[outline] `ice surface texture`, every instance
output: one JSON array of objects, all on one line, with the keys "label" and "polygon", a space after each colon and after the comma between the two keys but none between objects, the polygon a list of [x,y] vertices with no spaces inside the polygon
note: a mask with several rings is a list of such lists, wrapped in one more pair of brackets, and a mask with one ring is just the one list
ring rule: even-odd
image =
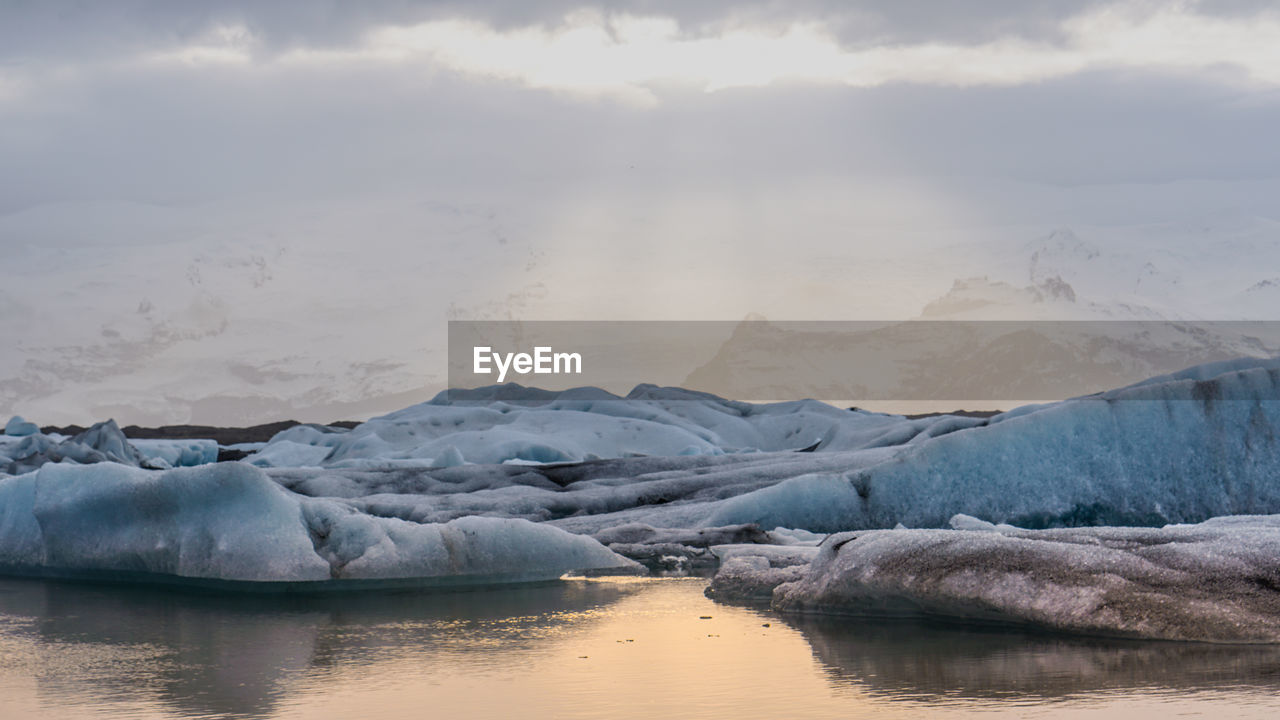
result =
[{"label": "ice surface texture", "polygon": [[168,467],[189,467],[217,462],[219,446],[216,441],[208,439],[129,439],[128,442],[155,465],[161,462]]},{"label": "ice surface texture", "polygon": [[368,421],[347,434],[313,426],[298,426],[279,433],[251,461],[266,468],[311,465],[365,469],[389,466],[448,467],[471,463],[556,463],[638,456],[697,456],[754,451],[800,450],[816,446],[820,451],[847,450],[903,443],[926,432],[927,427],[938,433],[983,424],[981,419],[952,417],[911,420],[896,416],[845,410],[811,400],[760,405],[726,400],[703,393],[640,385],[625,399],[592,387],[554,393],[540,391],[541,402],[532,405],[503,401],[510,396],[528,397],[536,391],[511,384],[448,395],[466,399],[464,404],[450,405],[446,396]]},{"label": "ice surface texture", "polygon": [[805,475],[725,501],[708,519],[709,524],[756,523],[767,529],[777,526],[823,531],[894,527],[942,527],[957,512],[1025,527],[1089,525],[1151,525],[1202,520],[1213,516],[1280,512],[1280,360],[1255,360],[1202,366],[1119,390],[1043,406],[1029,406],[993,417],[988,424],[902,446],[886,461],[846,472]]},{"label": "ice surface texture", "polygon": [[39,428],[34,423],[30,423],[20,416],[13,416],[6,424],[4,428],[4,435],[15,437],[25,437],[39,432]]},{"label": "ice surface texture", "polygon": [[[136,467],[159,469],[182,466],[192,466],[215,462],[218,455],[218,445],[214,440],[185,439],[129,440],[123,433],[113,419],[96,424],[69,439],[60,435],[45,435],[36,429],[16,437],[7,432],[0,444],[0,473],[19,474],[34,470],[48,463],[88,464],[110,462]],[[25,432],[25,425],[36,426],[23,422],[18,429]],[[9,422],[9,427],[15,426],[15,419]]]},{"label": "ice surface texture", "polygon": [[723,587],[747,600],[773,583],[772,607],[783,612],[888,615],[926,614],[958,618],[1019,623],[1079,633],[1220,642],[1280,642],[1280,515],[1216,518],[1200,524],[1147,528],[1104,527],[1025,530],[1010,527],[979,530],[888,530],[842,533],[829,536],[803,578],[787,582],[762,559],[725,564]]},{"label": "ice surface texture", "polygon": [[[943,527],[956,512],[1030,528],[1108,524],[1157,526],[1224,515],[1280,513],[1280,360],[1246,360],[1202,366],[1094,396],[1018,409],[987,419],[946,417],[917,419],[842,410],[811,401],[753,406],[680,390],[641,386],[627,401],[590,389],[548,394],[536,405],[513,405],[501,399],[512,387],[490,388],[472,398],[485,406],[422,404],[346,431],[297,425],[279,434],[250,460],[268,468],[221,463],[184,474],[132,471],[125,465],[153,465],[201,448],[150,447],[140,453],[108,422],[69,440],[48,436],[4,437],[0,451],[12,473],[40,471],[5,481],[4,527],[27,522],[27,530],[0,537],[7,564],[46,567],[95,558],[93,547],[137,571],[239,579],[278,578],[312,581],[308,567],[327,578],[413,577],[455,572],[540,572],[543,543],[552,543],[552,560],[581,551],[583,563],[620,560],[599,543],[655,566],[716,562],[710,545],[741,542],[789,544],[799,530],[826,532],[894,527]],[[241,563],[236,534],[259,521],[289,536],[277,558],[246,539]],[[100,497],[99,515],[58,524],[62,506]],[[457,562],[456,549],[465,546],[487,558],[473,566]],[[165,485],[201,487],[209,496],[198,502]],[[24,507],[17,487],[45,488]],[[475,530],[461,545],[448,528]],[[573,537],[560,531],[595,537],[561,547]],[[239,482],[223,494],[208,487]],[[183,520],[162,520],[181,510]],[[100,464],[79,469],[67,462]]]},{"label": "ice surface texture", "polygon": [[[367,512],[422,522],[442,522],[470,515],[519,517],[618,542],[602,533],[631,522],[673,530],[756,524],[765,530],[788,528],[824,532],[895,527],[943,527],[956,512],[1027,527],[1111,524],[1157,526],[1172,522],[1195,522],[1219,515],[1280,512],[1280,361],[1252,361],[1205,366],[1095,396],[1014,410],[957,430],[947,417],[917,420],[836,410],[822,445],[814,451],[727,452],[716,455],[625,457],[564,464],[419,466],[377,465],[349,467],[336,460],[321,468],[273,468],[268,475],[287,487],[307,496],[340,498]],[[436,420],[450,427],[453,408],[429,405],[412,408],[413,421],[373,421],[349,433],[318,433],[336,443],[328,452],[381,438],[399,443],[393,432],[422,432]],[[809,437],[795,426],[810,412],[765,405],[737,409],[747,416],[726,414],[737,404],[705,399],[676,407],[685,416],[714,412],[727,425],[770,417],[794,437]],[[540,408],[540,420],[551,443],[559,417],[575,425],[588,413]],[[282,453],[313,429],[295,427],[274,443]]]},{"label": "ice surface texture", "polygon": [[137,469],[114,463],[88,465],[48,464],[35,472],[0,480],[0,566],[12,571],[61,574],[123,573],[176,578],[279,583],[456,579],[492,582],[553,579],[570,570],[628,567],[632,564],[589,538],[521,520],[470,517],[443,524],[425,524],[372,516],[338,502],[300,497],[272,482],[259,470],[243,463],[226,463],[160,472]]},{"label": "ice surface texture", "polygon": [[164,463],[153,463],[150,458],[130,443],[112,419],[96,424],[71,438],[47,435],[37,432],[24,436],[20,442],[0,444],[0,470],[15,475],[36,469],[47,463],[87,464],[109,462],[136,467],[164,467]]}]

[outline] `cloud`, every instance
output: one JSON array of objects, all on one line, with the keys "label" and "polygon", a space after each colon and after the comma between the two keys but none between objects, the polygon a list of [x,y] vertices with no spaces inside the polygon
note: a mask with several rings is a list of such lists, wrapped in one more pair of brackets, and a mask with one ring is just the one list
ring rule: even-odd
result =
[{"label": "cloud", "polygon": [[259,41],[248,27],[241,25],[225,25],[220,24],[212,27],[191,42],[175,47],[144,54],[141,60],[161,65],[176,64],[194,67],[212,65],[250,65],[253,60],[253,52]]},{"label": "cloud", "polygon": [[[262,300],[230,308],[228,337],[288,366],[336,357],[326,348],[358,335],[362,354],[426,368],[417,351],[448,313],[533,317],[739,317],[749,311],[802,319],[917,308],[950,287],[950,268],[935,283],[920,272],[942,244],[1000,236],[1027,239],[1061,226],[1188,222],[1217,213],[1275,215],[1280,162],[1275,13],[1259,3],[1063,3],[1044,0],[839,2],[833,0],[601,3],[597,11],[575,12],[577,0],[543,2],[177,3],[126,0],[88,4],[71,14],[52,2],[0,8],[0,246],[29,249],[38,262],[0,267],[4,292],[43,312],[60,343],[84,348],[101,342],[97,319],[133,318],[144,295],[159,308],[163,285],[183,309],[189,266],[206,255],[236,260],[286,249]],[[17,345],[0,352],[0,369],[36,357]],[[206,348],[210,362],[241,360],[229,345]],[[153,397],[157,375],[141,368],[137,386]],[[883,281],[893,290],[871,297],[862,290]],[[225,271],[226,282],[245,280],[237,264]],[[889,252],[902,263],[867,264]]]},{"label": "cloud", "polygon": [[[706,92],[789,83],[871,87],[901,83],[957,87],[1026,85],[1094,70],[1129,69],[1202,72],[1227,67],[1239,78],[1265,85],[1280,85],[1280,17],[1266,13],[1251,17],[1218,17],[1201,13],[1196,4],[1172,3],[1156,8],[1131,3],[1094,9],[1061,21],[1061,41],[1031,40],[1012,35],[972,45],[935,41],[845,48],[831,30],[815,20],[778,25],[725,27],[710,35],[691,32],[674,19],[579,10],[557,24],[536,24],[504,29],[477,20],[443,19],[408,25],[390,25],[369,29],[357,44],[343,49],[294,48],[270,60],[286,64],[382,63],[414,65],[521,84],[528,87],[588,96],[607,96],[642,105],[656,105],[665,89],[694,89]],[[190,64],[247,60],[244,39],[249,31],[222,28],[220,44],[201,41],[161,55]]]},{"label": "cloud", "polygon": [[[277,68],[408,67],[420,71],[425,81],[441,71],[582,97],[605,97],[652,108],[670,93],[799,84],[865,88],[902,84],[948,87],[1019,86],[1100,70],[1133,70],[1181,73],[1217,73],[1221,80],[1280,87],[1280,13],[1245,3],[1214,4],[1182,1],[1133,2],[1090,4],[1073,16],[1054,15],[1038,3],[988,24],[1002,33],[977,39],[903,32],[912,22],[933,28],[939,22],[908,2],[894,14],[872,13],[859,4],[840,13],[821,3],[801,3],[790,17],[771,5],[720,6],[714,21],[659,3],[641,4],[674,12],[639,15],[605,9],[577,10],[549,22],[544,13],[559,3],[540,4],[545,16],[533,20],[501,4],[481,5],[477,15],[461,16],[451,3],[410,6],[433,17],[419,21],[385,22],[373,11],[353,19],[354,34],[336,37],[333,32],[283,33],[275,17],[254,17],[246,10],[180,33],[159,33],[119,49],[114,59],[100,64],[169,64],[190,69],[235,65],[254,70]],[[76,65],[45,56],[44,61],[10,66],[0,77],[0,102],[14,102],[41,68]],[[403,9],[383,15],[413,16]],[[1235,13],[1213,14],[1225,6]]]}]

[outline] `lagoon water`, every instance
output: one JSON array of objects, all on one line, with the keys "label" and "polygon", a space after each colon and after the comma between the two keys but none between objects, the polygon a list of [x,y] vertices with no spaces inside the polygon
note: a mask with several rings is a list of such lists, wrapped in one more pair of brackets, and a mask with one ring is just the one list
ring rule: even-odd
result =
[{"label": "lagoon water", "polygon": [[990,717],[1276,717],[1280,712],[1280,647],[1207,645],[1089,639],[898,621],[781,618],[766,611],[715,604],[703,596],[705,579],[626,579],[565,580],[536,587],[437,594],[408,593],[323,597],[253,597],[0,578],[0,718],[30,718],[800,718]]}]

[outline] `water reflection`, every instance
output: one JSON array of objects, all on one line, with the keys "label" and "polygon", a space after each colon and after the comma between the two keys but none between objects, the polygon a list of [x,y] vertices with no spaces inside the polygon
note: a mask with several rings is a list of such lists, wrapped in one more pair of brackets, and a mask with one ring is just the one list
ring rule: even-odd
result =
[{"label": "water reflection", "polygon": [[57,703],[95,703],[139,694],[149,696],[184,715],[242,718],[267,716],[281,702],[296,678],[409,651],[419,656],[448,651],[463,642],[469,650],[500,647],[505,651],[527,649],[567,625],[589,624],[596,612],[639,588],[635,583],[560,583],[503,590],[442,593],[381,593],[369,595],[298,597],[216,595],[103,585],[0,579],[0,634],[9,646],[24,639],[35,641],[26,647],[6,647],[0,654],[0,672],[35,678],[42,696],[57,698]]},{"label": "water reflection", "polygon": [[1152,715],[1205,699],[1237,716],[1273,717],[1280,703],[1280,648],[1107,641],[901,622],[780,618],[759,610],[714,604],[703,596],[704,581],[643,579],[571,582],[493,591],[380,594],[304,598],[209,595],[164,590],[0,579],[0,716],[289,718],[450,716],[508,718],[796,717],[817,718],[913,716],[923,708],[943,714],[1023,714],[1029,704],[1041,714],[1072,716],[1083,708]]},{"label": "water reflection", "polygon": [[1222,645],[1081,638],[990,628],[966,628],[947,624],[905,620],[866,620],[816,617],[785,620],[805,638],[835,683],[898,700],[981,700],[989,703],[1052,701],[1120,691],[1173,691],[1184,693],[1219,690],[1280,690],[1280,647],[1263,645]]}]

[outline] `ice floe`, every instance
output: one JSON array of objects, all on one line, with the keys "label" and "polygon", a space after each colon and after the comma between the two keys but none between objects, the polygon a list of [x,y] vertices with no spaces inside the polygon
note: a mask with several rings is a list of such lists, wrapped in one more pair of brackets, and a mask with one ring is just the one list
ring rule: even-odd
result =
[{"label": "ice floe", "polygon": [[47,464],[34,473],[0,479],[0,565],[12,572],[275,584],[292,583],[319,589],[367,581],[385,584],[455,584],[555,579],[567,571],[635,567],[592,539],[521,520],[469,517],[442,524],[425,524],[369,515],[339,502],[304,498],[273,483],[258,469],[239,462],[157,472],[108,463],[90,465]]},{"label": "ice floe", "polygon": [[785,612],[866,615],[923,615],[1030,625],[1075,633],[1218,642],[1280,642],[1280,515],[1220,517],[1199,524],[1146,528],[1099,527],[1032,530],[986,525],[972,519],[958,519],[956,526],[975,529],[887,530],[841,533],[828,537],[801,577],[788,579],[760,557],[726,563],[712,588],[729,599],[750,599],[771,595],[773,609]]}]

